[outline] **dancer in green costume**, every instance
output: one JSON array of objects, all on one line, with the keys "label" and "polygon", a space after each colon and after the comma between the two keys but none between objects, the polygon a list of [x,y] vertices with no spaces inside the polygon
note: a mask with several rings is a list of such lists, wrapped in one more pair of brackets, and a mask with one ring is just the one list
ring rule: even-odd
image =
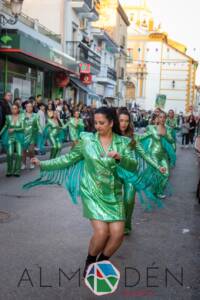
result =
[{"label": "dancer in green costume", "polygon": [[157,173],[157,177],[152,186],[152,192],[156,195],[161,198],[165,198],[164,191],[168,182],[169,176],[170,167],[174,167],[176,160],[176,154],[174,148],[174,139],[172,136],[171,128],[165,125],[166,120],[166,116],[165,112],[161,112],[158,117],[158,125],[151,125],[147,127],[147,131],[143,135],[139,137],[139,140],[142,145],[144,149],[155,162],[166,169],[166,176],[164,177]]},{"label": "dancer in green costume", "polygon": [[11,109],[12,113],[11,115],[7,115],[6,118],[6,122],[0,133],[0,135],[2,138],[3,144],[7,152],[7,171],[6,176],[9,177],[13,175],[14,176],[20,176],[21,165],[22,157],[22,153],[24,142],[24,115],[19,113],[19,108],[18,104],[13,104]]},{"label": "dancer in green costume", "polygon": [[61,150],[64,137],[64,130],[66,129],[67,125],[68,124],[64,124],[62,120],[60,120],[59,115],[60,114],[56,111],[53,112],[53,116],[52,118],[48,118],[47,124],[45,130],[47,133],[48,138],[51,144],[51,148],[50,159],[54,158],[60,155]]},{"label": "dancer in green costume", "polygon": [[[108,259],[115,253],[122,243],[124,235],[125,213],[123,195],[123,182],[116,171],[120,168],[132,172],[136,170],[137,166],[137,162],[134,157],[130,143],[132,139],[118,135],[120,132],[117,117],[111,108],[102,107],[96,110],[95,115],[95,123],[96,133],[82,133],[79,141],[68,154],[59,157],[51,160],[41,162],[37,159],[33,157],[32,162],[40,166],[42,176],[33,182],[26,184],[23,188],[29,188],[37,185],[59,183],[63,183],[66,188],[66,175],[71,180],[78,181],[78,175],[74,176],[69,176],[69,172],[70,166],[77,166],[80,161],[84,162],[81,178],[80,192],[83,205],[83,215],[90,220],[94,233],[90,242],[88,254],[85,265],[84,276],[89,265],[97,260],[98,255],[98,261]],[[79,188],[76,183],[75,189]]]},{"label": "dancer in green costume", "polygon": [[[30,159],[34,157],[34,148],[37,142],[38,134],[43,132],[42,131],[40,124],[39,117],[36,113],[33,112],[33,105],[31,101],[28,101],[26,105],[26,109],[24,113],[25,129],[24,134],[25,132],[25,139],[23,155],[23,160],[22,169],[24,169],[26,168],[26,164],[27,154],[30,158]],[[30,164],[30,169],[34,169],[34,165],[32,164]]]},{"label": "dancer in green costume", "polygon": [[174,143],[173,145],[176,150],[176,134],[179,129],[178,124],[177,117],[176,119],[175,114],[173,110],[169,110],[167,119],[166,120],[166,126],[170,127],[172,131],[172,136],[174,139]]},{"label": "dancer in green costume", "polygon": [[70,138],[73,142],[73,146],[77,143],[80,137],[81,132],[85,131],[84,130],[84,125],[83,121],[80,117],[80,113],[78,109],[75,109],[73,113],[73,117],[71,117],[68,123],[69,130],[70,136]]},{"label": "dancer in green costume", "polygon": [[[157,164],[157,162],[150,157],[148,153],[145,153],[144,149],[141,147],[138,141],[134,140],[134,131],[133,127],[131,123],[131,119],[130,115],[128,111],[123,109],[124,110],[119,111],[118,118],[119,118],[120,130],[122,135],[130,137],[132,140],[133,145],[135,152],[138,157],[143,159],[148,165],[152,167],[152,171],[156,170],[162,172],[160,173],[165,173],[165,168],[163,168]],[[132,217],[134,209],[135,203],[135,199],[136,189],[134,185],[132,183],[125,181],[124,186],[124,195],[125,213],[126,217],[125,228],[125,234],[130,234],[130,233],[132,229]]]}]

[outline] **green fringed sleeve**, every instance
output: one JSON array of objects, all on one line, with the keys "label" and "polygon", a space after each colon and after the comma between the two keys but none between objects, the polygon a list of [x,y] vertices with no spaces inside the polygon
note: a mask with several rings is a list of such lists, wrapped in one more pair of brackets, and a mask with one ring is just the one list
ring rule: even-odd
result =
[{"label": "green fringed sleeve", "polygon": [[68,153],[59,157],[49,160],[43,161],[40,163],[40,167],[41,171],[48,171],[59,170],[64,169],[84,159],[82,153],[82,140],[80,140],[78,144]]}]

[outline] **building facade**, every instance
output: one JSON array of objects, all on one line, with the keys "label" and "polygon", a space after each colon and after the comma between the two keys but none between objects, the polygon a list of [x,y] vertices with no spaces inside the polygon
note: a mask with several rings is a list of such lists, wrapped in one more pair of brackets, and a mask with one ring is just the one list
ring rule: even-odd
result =
[{"label": "building facade", "polygon": [[143,109],[151,110],[158,106],[166,110],[173,109],[177,112],[189,112],[191,105],[193,105],[195,100],[195,85],[197,62],[191,57],[186,54],[186,47],[179,43],[170,39],[166,33],[163,33],[160,26],[155,26],[150,9],[148,7],[146,1],[133,1],[133,5],[124,5],[124,9],[128,16],[131,24],[128,30],[128,60],[127,69],[129,85],[127,95],[129,102],[134,102]]},{"label": "building facade", "polygon": [[91,22],[98,20],[98,10],[99,0],[62,0],[40,1],[38,0],[34,1],[27,0],[24,6],[24,11],[33,17],[39,19],[40,22],[55,32],[60,38],[62,51],[74,59],[79,67],[79,74],[70,76],[70,83],[64,90],[64,98],[72,100],[75,103],[81,102],[90,106],[95,101],[99,100],[98,96],[92,88],[92,77],[100,71],[101,58],[100,54],[93,49],[91,34]]},{"label": "building facade", "polygon": [[[7,90],[12,92],[14,98],[21,97],[23,101],[32,96],[40,94],[45,98],[63,97],[64,88],[71,74],[75,75],[79,75],[79,69],[76,60],[63,52],[61,42],[60,36],[46,28],[36,20],[24,14],[20,16],[18,23],[13,26],[8,24],[2,27],[0,41],[0,52],[1,56],[0,60],[0,64],[2,72],[0,74],[0,92],[1,96]],[[11,17],[11,14],[9,2],[2,1],[2,11],[6,17]]]},{"label": "building facade", "polygon": [[115,96],[113,99],[113,105],[122,106],[126,105],[125,97],[126,93],[126,84],[127,78],[126,74],[127,52],[127,29],[129,25],[129,21],[127,16],[119,1],[117,0],[101,0],[100,3],[99,16],[99,20],[92,25],[95,27],[104,30],[116,44],[118,47],[118,51],[115,56],[115,68],[117,76],[117,83],[115,92]]}]

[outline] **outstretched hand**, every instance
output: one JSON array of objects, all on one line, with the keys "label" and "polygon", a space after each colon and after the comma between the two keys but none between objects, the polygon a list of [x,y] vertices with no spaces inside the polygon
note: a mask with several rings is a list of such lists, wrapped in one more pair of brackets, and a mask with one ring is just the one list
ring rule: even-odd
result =
[{"label": "outstretched hand", "polygon": [[31,163],[37,166],[40,166],[40,160],[37,158],[35,157],[31,159]]}]

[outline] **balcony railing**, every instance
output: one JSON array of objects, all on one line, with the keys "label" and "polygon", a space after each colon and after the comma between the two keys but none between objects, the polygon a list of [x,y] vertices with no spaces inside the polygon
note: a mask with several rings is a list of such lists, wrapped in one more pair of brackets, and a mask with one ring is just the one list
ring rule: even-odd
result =
[{"label": "balcony railing", "polygon": [[118,80],[117,79],[117,74],[115,70],[111,68],[106,65],[102,65],[101,68],[101,70],[99,74],[97,75],[100,77],[108,78],[114,81]]},{"label": "balcony railing", "polygon": [[109,78],[115,81],[117,80],[117,75],[116,71],[111,68],[108,67],[108,78]]},{"label": "balcony railing", "polygon": [[93,1],[91,0],[72,0],[72,6],[73,4],[78,5],[76,4],[81,5],[82,4],[83,5],[85,4],[90,8],[88,9],[92,9],[93,3]]},{"label": "balcony railing", "polygon": [[82,42],[67,41],[66,44],[66,50],[67,54],[71,56],[77,60],[78,61],[89,64],[98,71],[100,71],[101,60],[101,56],[94,51],[86,44]]}]

